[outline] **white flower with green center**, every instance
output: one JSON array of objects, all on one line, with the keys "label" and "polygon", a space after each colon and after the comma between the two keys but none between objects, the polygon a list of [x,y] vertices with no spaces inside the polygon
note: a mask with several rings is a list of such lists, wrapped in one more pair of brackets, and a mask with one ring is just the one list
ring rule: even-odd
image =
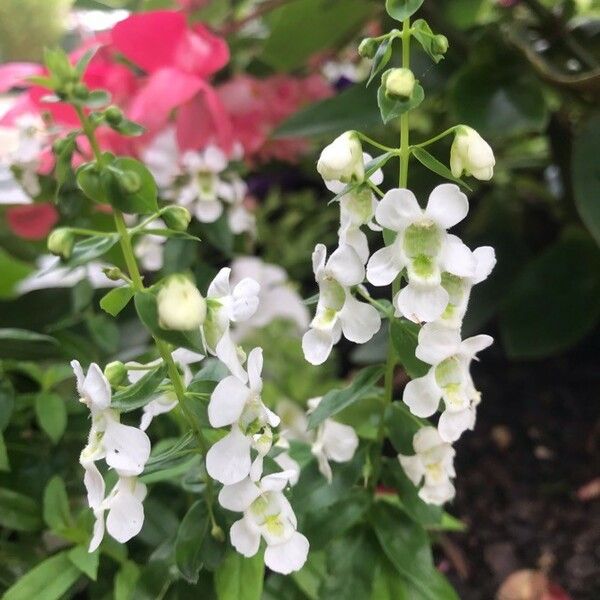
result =
[{"label": "white flower with green center", "polygon": [[[222,427],[231,426],[230,432],[211,447],[206,455],[206,468],[209,475],[224,484],[229,485],[239,482],[250,475],[253,480],[258,480],[262,474],[262,464],[264,456],[269,452],[272,444],[271,427],[276,427],[280,421],[279,417],[264,405],[261,398],[262,384],[261,372],[263,364],[262,349],[254,348],[248,355],[248,372],[243,381],[232,375],[220,381],[213,392],[208,407],[208,415],[210,423],[213,427]],[[251,453],[252,448],[258,454],[252,462]]]},{"label": "white flower with green center", "polygon": [[430,323],[423,326],[418,337],[418,343],[415,354],[421,360],[432,366],[425,376],[410,381],[405,387],[403,399],[413,414],[419,417],[428,417],[436,413],[442,398],[444,407],[438,425],[440,436],[445,442],[455,442],[466,429],[473,429],[475,422],[475,410],[480,401],[480,393],[476,390],[470,372],[470,364],[478,352],[490,346],[493,342],[493,337],[486,335],[479,335],[462,340],[459,331],[438,323]]},{"label": "white flower with green center", "polygon": [[254,556],[259,550],[261,538],[265,539],[266,547],[264,557],[265,564],[273,571],[286,575],[303,567],[308,555],[309,543],[305,536],[297,531],[297,519],[291,506],[283,491],[294,474],[293,470],[283,472],[265,476],[257,483],[247,478],[233,485],[225,485],[219,493],[219,503],[226,509],[237,512],[243,512],[243,517],[232,525],[230,532],[231,543],[238,552],[247,557]]},{"label": "white flower with green center", "polygon": [[379,313],[373,306],[359,301],[353,296],[350,288],[363,282],[365,272],[363,263],[353,248],[345,244],[340,245],[327,260],[326,247],[318,243],[312,256],[313,269],[319,288],[319,300],[317,305],[316,314],[302,340],[304,355],[307,361],[315,365],[322,364],[328,357],[334,344],[338,342],[342,334],[350,341],[361,344],[371,339],[380,328],[381,322]]},{"label": "white flower with green center", "polygon": [[443,288],[447,291],[449,297],[449,301],[440,318],[441,322],[448,326],[460,329],[465,314],[467,309],[472,287],[486,279],[494,268],[496,261],[494,249],[488,246],[476,248],[473,252],[473,256],[475,260],[475,269],[473,277],[460,277],[447,272],[442,273],[441,284]]},{"label": "white flower with green center", "polygon": [[232,288],[230,284],[231,268],[222,268],[210,285],[207,292],[207,313],[203,328],[204,337],[208,350],[226,365],[234,376],[245,382],[248,376],[242,366],[245,356],[242,349],[235,344],[232,338],[230,328],[231,323],[244,322],[251,318],[256,312],[259,302],[260,285],[252,279],[247,277],[243,279]]},{"label": "white flower with green center", "polygon": [[362,147],[359,137],[355,131],[347,131],[339,136],[332,142],[322,150],[321,154],[317,163],[317,170],[326,182],[334,181],[345,184],[352,183],[361,183],[364,179],[364,167]]},{"label": "white flower with green center", "polygon": [[248,194],[248,188],[246,183],[241,178],[232,176],[228,178],[220,181],[217,190],[219,198],[228,205],[227,217],[230,229],[235,234],[239,234],[245,232],[254,233],[256,228],[256,220],[254,215],[249,211],[244,202]]},{"label": "white flower with green center", "polygon": [[413,437],[413,443],[414,455],[398,455],[399,461],[407,476],[417,487],[421,486],[418,494],[421,499],[428,504],[441,505],[453,498],[455,494],[455,489],[450,479],[456,477],[453,463],[455,452],[451,445],[443,440],[435,427],[428,426],[420,429]]},{"label": "white flower with green center", "polygon": [[402,315],[415,322],[430,322],[439,318],[448,304],[450,295],[442,285],[442,273],[446,272],[461,277],[474,277],[475,261],[472,253],[457,236],[448,234],[446,230],[464,219],[468,211],[468,200],[455,184],[443,184],[436,187],[430,195],[426,209],[421,209],[414,194],[409,189],[394,189],[389,191],[379,203],[376,210],[377,222],[383,227],[397,233],[393,243],[379,250],[372,255],[367,266],[367,280],[374,285],[383,286],[391,284],[405,268],[409,283],[393,299],[397,316]]},{"label": "white flower with green center", "polygon": [[459,177],[464,173],[471,175],[477,179],[486,181],[491,179],[493,175],[493,169],[495,165],[495,158],[492,149],[489,145],[479,134],[479,133],[470,127],[462,125],[457,128],[455,137],[451,147],[450,158],[450,165],[452,173],[454,177]]}]

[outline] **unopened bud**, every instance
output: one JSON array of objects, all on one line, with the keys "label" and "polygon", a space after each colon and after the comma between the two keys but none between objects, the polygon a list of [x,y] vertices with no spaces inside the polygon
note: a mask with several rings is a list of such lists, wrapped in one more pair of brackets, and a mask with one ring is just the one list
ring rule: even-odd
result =
[{"label": "unopened bud", "polygon": [[464,125],[457,127],[455,136],[450,153],[450,165],[452,173],[454,177],[460,177],[464,172],[480,180],[486,181],[492,179],[495,162],[495,158],[492,149],[486,141],[481,137],[477,131],[470,127]]},{"label": "unopened bud", "polygon": [[185,207],[172,205],[166,208],[162,213],[162,218],[170,229],[177,231],[186,231],[191,220],[191,214]]},{"label": "unopened bud", "polygon": [[122,271],[117,267],[107,267],[103,268],[103,272],[107,278],[113,281],[118,281],[124,279],[124,275]]},{"label": "unopened bud", "polygon": [[75,97],[80,100],[84,100],[88,98],[89,94],[89,89],[84,83],[78,82],[73,86],[73,90],[72,92]]},{"label": "unopened bud", "polygon": [[164,329],[187,331],[198,329],[204,321],[206,316],[206,302],[194,284],[186,277],[182,275],[175,275],[167,279],[157,296],[158,314],[159,325]]},{"label": "unopened bud", "polygon": [[212,527],[211,530],[211,536],[216,540],[221,543],[225,541],[225,535],[221,527],[215,523]]},{"label": "unopened bud", "polygon": [[134,193],[140,190],[141,186],[141,179],[139,175],[133,171],[128,170],[118,173],[117,178],[122,189],[127,193]]},{"label": "unopened bud", "polygon": [[377,51],[378,45],[376,41],[372,38],[364,38],[361,42],[358,48],[358,52],[361,57],[366,58],[373,58]]},{"label": "unopened bud", "polygon": [[48,250],[53,254],[68,259],[71,254],[75,240],[75,236],[71,229],[65,228],[59,228],[50,233],[47,242]]},{"label": "unopened bud", "polygon": [[449,45],[447,37],[441,34],[437,34],[439,35],[435,35],[432,41],[432,49],[435,54],[442,54],[442,55],[446,53]]},{"label": "unopened bud", "polygon": [[123,113],[121,109],[117,106],[111,105],[104,111],[104,114],[107,122],[111,125],[118,125],[123,119]]},{"label": "unopened bud", "polygon": [[404,68],[396,68],[389,71],[385,79],[385,92],[388,97],[404,99],[410,98],[414,89],[416,81],[413,73],[410,69]]},{"label": "unopened bud", "polygon": [[332,142],[326,147],[322,151],[317,164],[317,169],[325,181],[340,181],[344,183],[357,182],[363,181],[364,177],[364,165],[362,147],[359,137],[355,131],[347,131]]},{"label": "unopened bud", "polygon": [[118,361],[114,361],[105,366],[104,374],[107,379],[112,387],[116,387],[126,378],[127,374],[127,370],[125,366],[122,362]]}]

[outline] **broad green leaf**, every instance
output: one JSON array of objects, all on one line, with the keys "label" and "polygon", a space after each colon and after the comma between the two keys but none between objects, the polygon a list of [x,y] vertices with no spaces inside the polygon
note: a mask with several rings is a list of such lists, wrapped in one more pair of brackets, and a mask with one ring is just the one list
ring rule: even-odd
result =
[{"label": "broad green leaf", "polygon": [[471,192],[472,188],[459,178],[455,178],[449,168],[447,167],[423,148],[414,147],[411,151],[415,158],[428,169],[440,176],[456,183]]},{"label": "broad green leaf", "polygon": [[69,505],[68,498],[63,479],[59,475],[55,475],[48,483],[44,491],[43,502],[43,516],[46,523],[53,531],[59,533],[71,525],[73,521]]},{"label": "broad green leaf", "polygon": [[115,576],[114,581],[114,600],[132,600],[137,581],[140,574],[138,566],[133,561],[125,561]]},{"label": "broad green leaf", "polygon": [[0,432],[4,431],[8,425],[14,408],[15,393],[12,385],[7,378],[3,378],[0,382]]},{"label": "broad green leaf", "polygon": [[224,213],[217,221],[207,224],[200,224],[201,237],[210,243],[210,244],[221,252],[227,257],[233,257],[234,235],[229,226],[227,217]]},{"label": "broad green leaf", "polygon": [[127,286],[111,289],[100,301],[100,307],[106,312],[112,316],[115,317],[122,311],[132,298],[135,292],[131,287]]},{"label": "broad green leaf", "polygon": [[101,349],[105,352],[110,354],[115,353],[119,345],[120,331],[115,321],[109,318],[104,314],[88,314],[85,319],[85,324],[92,339],[97,345]]},{"label": "broad green leaf", "polygon": [[369,600],[411,600],[415,597],[410,595],[410,591],[405,580],[399,574],[393,566],[385,556],[379,556],[377,565],[375,571],[372,592]]},{"label": "broad green leaf", "polygon": [[8,298],[14,295],[16,284],[30,274],[35,269],[26,263],[10,255],[0,247],[0,272],[2,275],[0,278],[0,298]]},{"label": "broad green leaf", "polygon": [[0,431],[0,472],[6,472],[10,471],[10,464],[8,454],[4,437],[3,433]]},{"label": "broad green leaf", "polygon": [[366,85],[369,85],[377,74],[382,71],[389,61],[392,55],[392,51],[393,37],[387,37],[380,43],[373,59],[368,80]]},{"label": "broad green leaf", "polygon": [[305,65],[308,58],[315,53],[334,47],[350,38],[363,24],[366,18],[374,12],[375,4],[365,0],[294,0],[272,11],[267,23],[271,30],[259,58],[265,63],[277,70],[288,71]]},{"label": "broad green leaf", "polygon": [[92,90],[89,94],[87,98],[80,103],[87,108],[94,109],[99,109],[105,107],[110,103],[111,99],[111,95],[104,90],[97,89],[99,90]]},{"label": "broad green leaf", "polygon": [[64,433],[67,423],[67,415],[65,402],[58,394],[45,392],[41,392],[36,396],[35,403],[35,410],[38,423],[40,427],[50,438],[54,444],[58,443]]},{"label": "broad green leaf", "polygon": [[134,410],[148,403],[155,394],[158,387],[166,377],[167,371],[167,366],[162,364],[149,371],[135,383],[128,386],[124,389],[118,391],[112,396],[111,407],[123,412]]},{"label": "broad green leaf", "polygon": [[419,106],[424,99],[425,95],[422,86],[417,82],[414,87],[413,93],[410,97],[405,99],[388,97],[386,93],[386,79],[391,70],[387,70],[384,74],[377,93],[377,103],[379,107],[382,120],[385,125],[392,120],[398,118],[403,114]]},{"label": "broad green leaf", "polygon": [[372,394],[377,383],[380,379],[383,373],[383,368],[380,366],[371,366],[364,369],[357,374],[354,379],[347,387],[330,391],[323,397],[316,410],[309,415],[308,429],[313,429],[326,419],[336,414],[348,406]]},{"label": "broad green leaf", "polygon": [[200,570],[202,567],[202,556],[201,551],[203,542],[208,533],[210,536],[210,521],[206,504],[203,498],[193,504],[184,517],[180,524],[175,542],[175,562],[178,569],[182,576],[190,583],[197,583]]},{"label": "broad green leaf", "polygon": [[371,511],[371,522],[382,549],[401,576],[408,580],[418,594],[419,599],[426,600],[460,600],[450,585],[435,567],[432,556],[428,537],[424,529],[413,521],[400,510],[385,502],[376,502]]},{"label": "broad green leaf", "polygon": [[418,10],[423,3],[423,0],[386,0],[386,11],[391,17],[399,21],[403,21],[411,16]]},{"label": "broad green leaf", "polygon": [[91,553],[88,550],[87,546],[79,545],[71,549],[68,553],[69,560],[83,573],[92,580],[96,581],[100,555],[99,549]]},{"label": "broad green leaf", "polygon": [[584,223],[600,246],[600,163],[598,159],[600,155],[600,115],[596,115],[589,119],[577,133],[573,143],[572,166],[573,190],[577,209]]},{"label": "broad green leaf", "polygon": [[418,19],[412,24],[413,34],[425,52],[437,63],[444,58],[444,54],[437,52],[435,45],[435,35],[427,22],[423,19]]},{"label": "broad green leaf", "polygon": [[60,600],[81,575],[80,570],[69,560],[68,551],[64,551],[41,562],[23,576],[10,588],[5,593],[2,600]]},{"label": "broad green leaf", "polygon": [[326,575],[326,556],[324,552],[315,552],[311,539],[311,548],[305,564],[300,570],[291,574],[291,577],[295,583],[310,600],[319,600],[319,589]]},{"label": "broad green leaf", "polygon": [[86,264],[102,256],[110,250],[118,241],[118,234],[107,234],[100,236],[93,236],[78,242],[74,245],[72,253],[70,257],[67,261],[57,263],[57,267],[65,266],[71,268]]},{"label": "broad green leaf", "polygon": [[413,454],[414,452],[412,443],[414,435],[425,423],[421,424],[420,419],[414,416],[403,402],[397,401],[388,406],[386,410],[385,419],[387,429],[389,437],[394,447],[398,453],[405,454]]},{"label": "broad green leaf", "polygon": [[[110,198],[110,203],[118,209],[126,213],[137,214],[150,214],[158,211],[156,183],[151,173],[141,162],[129,157],[118,157],[110,165],[111,172],[116,176],[102,180],[106,192]],[[130,173],[135,178],[139,187],[134,190],[126,189],[121,182],[124,176],[130,177]]]},{"label": "broad green leaf", "polygon": [[126,118],[123,118],[121,121],[115,124],[107,123],[111,128],[123,135],[132,137],[142,135],[146,130],[145,128],[137,123]]},{"label": "broad green leaf", "polygon": [[73,308],[73,312],[77,314],[82,312],[91,305],[94,295],[94,289],[91,284],[87,279],[83,279],[76,283],[71,289],[71,293]]},{"label": "broad green leaf", "polygon": [[262,595],[264,572],[264,563],[262,550],[250,558],[246,558],[232,549],[227,552],[223,562],[215,572],[215,589],[218,600],[260,600]]},{"label": "broad green leaf", "polygon": [[336,135],[352,129],[367,130],[380,123],[380,115],[376,105],[376,93],[374,89],[368,88],[361,84],[357,84],[332,97],[310,105],[302,109],[283,122],[275,132],[275,138],[319,136],[324,135]]},{"label": "broad green leaf", "polygon": [[420,360],[415,356],[415,352],[418,342],[419,325],[401,317],[400,319],[393,319],[391,323],[391,338],[395,353],[407,374],[413,379],[425,375],[428,371],[430,366]]},{"label": "broad green leaf", "polygon": [[538,358],[558,353],[570,347],[594,329],[600,315],[600,251],[594,241],[583,231],[569,230],[560,239],[527,264],[515,278],[501,313],[500,328],[503,343],[510,358]]},{"label": "broad green leaf", "polygon": [[110,173],[106,172],[101,173],[96,163],[87,163],[79,167],[76,173],[76,180],[79,187],[88,198],[95,202],[105,204],[110,204],[110,197],[103,184],[103,179],[110,178]]},{"label": "broad green leaf", "polygon": [[57,342],[53,337],[35,332],[16,328],[0,328],[0,341],[6,341],[10,342],[14,341],[31,342],[38,342],[57,344]]},{"label": "broad green leaf", "polygon": [[25,495],[6,488],[0,488],[0,525],[10,530],[23,531],[37,531],[41,528],[42,524],[39,505],[36,501]]}]

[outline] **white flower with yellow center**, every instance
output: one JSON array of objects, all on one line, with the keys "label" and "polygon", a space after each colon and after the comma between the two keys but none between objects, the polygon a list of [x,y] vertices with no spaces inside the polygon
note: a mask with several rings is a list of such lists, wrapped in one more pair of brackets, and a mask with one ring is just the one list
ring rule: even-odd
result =
[{"label": "white flower with yellow center", "polygon": [[420,429],[413,437],[413,442],[414,455],[398,455],[399,461],[406,474],[416,487],[421,486],[418,495],[425,502],[429,504],[441,505],[453,498],[455,494],[455,489],[450,479],[456,477],[453,463],[455,452],[451,445],[443,440],[435,427],[428,426]]},{"label": "white flower with yellow center", "polygon": [[316,314],[302,340],[304,355],[307,361],[315,365],[322,364],[328,357],[334,344],[338,342],[342,334],[350,341],[361,344],[371,339],[380,328],[381,320],[378,311],[371,305],[358,301],[353,295],[350,288],[363,282],[365,273],[363,263],[353,248],[345,244],[339,246],[327,260],[327,250],[323,244],[317,244],[312,256],[313,269],[319,288],[319,300],[317,305]]},{"label": "white flower with yellow center", "polygon": [[438,425],[440,436],[446,442],[455,442],[464,431],[474,427],[476,406],[480,401],[480,393],[476,390],[470,372],[470,364],[478,352],[490,346],[493,342],[493,337],[486,335],[479,335],[462,340],[459,331],[437,323],[423,325],[418,337],[418,343],[415,354],[421,360],[433,366],[425,376],[410,381],[405,387],[403,399],[413,414],[419,417],[428,417],[436,413],[442,398],[444,406]]},{"label": "white flower with yellow center", "polygon": [[426,209],[421,209],[414,194],[409,189],[393,189],[386,193],[376,209],[377,222],[383,227],[398,233],[393,243],[379,250],[372,255],[367,266],[367,279],[374,285],[381,286],[390,285],[405,268],[409,282],[393,299],[397,314],[416,322],[430,322],[439,318],[448,304],[449,295],[442,285],[442,273],[446,272],[461,277],[474,277],[475,261],[472,253],[457,236],[447,234],[446,230],[464,219],[468,211],[468,200],[455,184],[443,184],[436,187],[430,195]]},{"label": "white flower with yellow center", "polygon": [[492,149],[486,141],[481,137],[477,131],[470,127],[462,125],[458,127],[451,149],[450,156],[450,165],[452,173],[454,177],[460,177],[464,172],[480,180],[486,181],[491,179],[493,175],[493,169],[495,165],[495,158]]},{"label": "white flower with yellow center", "polygon": [[233,485],[225,485],[219,493],[219,503],[226,509],[237,512],[243,512],[243,517],[232,525],[230,532],[231,543],[238,552],[247,557],[254,556],[259,550],[261,538],[267,543],[264,558],[265,563],[271,570],[285,575],[298,570],[305,564],[308,555],[309,543],[305,536],[297,531],[297,519],[289,502],[283,492],[294,472],[283,472],[265,476],[257,483],[247,478]]}]

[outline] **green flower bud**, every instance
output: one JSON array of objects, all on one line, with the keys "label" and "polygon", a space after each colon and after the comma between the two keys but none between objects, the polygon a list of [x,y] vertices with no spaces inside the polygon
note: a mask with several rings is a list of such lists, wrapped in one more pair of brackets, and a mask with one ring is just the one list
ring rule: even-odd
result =
[{"label": "green flower bud", "polygon": [[105,109],[104,114],[107,122],[111,125],[119,125],[123,119],[123,113],[121,109],[116,106],[112,105]]},{"label": "green flower bud", "polygon": [[47,243],[48,250],[53,254],[67,259],[70,257],[75,240],[75,234],[68,228],[59,228],[51,232],[48,238]]},{"label": "green flower bud", "polygon": [[447,37],[441,34],[437,34],[439,35],[435,35],[432,41],[432,49],[435,54],[442,54],[442,55],[446,53],[449,45]]},{"label": "green flower bud", "polygon": [[86,100],[89,95],[89,91],[88,87],[84,84],[78,81],[73,87],[72,93],[77,99],[82,100]]},{"label": "green flower bud", "polygon": [[53,150],[55,154],[61,154],[64,149],[65,149],[68,142],[67,140],[63,138],[59,138],[54,141],[52,145]]},{"label": "green flower bud", "polygon": [[385,79],[385,92],[388,97],[404,99],[410,98],[414,89],[416,81],[414,75],[410,69],[404,68],[397,68],[390,70]]},{"label": "green flower bud", "polygon": [[124,279],[124,275],[122,271],[117,267],[107,267],[103,268],[103,272],[107,278],[113,281],[119,281]]},{"label": "green flower bud", "polygon": [[172,205],[166,208],[161,216],[169,228],[176,231],[186,231],[191,220],[191,214],[185,207]]},{"label": "green flower bud", "polygon": [[221,527],[216,524],[215,523],[211,529],[211,536],[216,540],[221,543],[225,541],[226,538],[224,533]]},{"label": "green flower bud", "polygon": [[118,361],[114,361],[105,366],[104,374],[111,386],[116,387],[126,378],[127,374],[127,370],[125,366],[122,362]]},{"label": "green flower bud", "polygon": [[127,193],[134,193],[140,190],[141,186],[141,179],[139,175],[133,171],[121,171],[117,176],[118,181],[123,190]]},{"label": "green flower bud", "polygon": [[175,275],[168,278],[160,290],[157,297],[158,318],[160,327],[171,330],[189,331],[197,329],[201,326],[206,317],[206,302],[194,284],[186,277],[182,275]]},{"label": "green flower bud", "polygon": [[364,38],[361,42],[358,48],[358,52],[361,57],[366,58],[373,58],[377,52],[378,44],[373,38]]}]

